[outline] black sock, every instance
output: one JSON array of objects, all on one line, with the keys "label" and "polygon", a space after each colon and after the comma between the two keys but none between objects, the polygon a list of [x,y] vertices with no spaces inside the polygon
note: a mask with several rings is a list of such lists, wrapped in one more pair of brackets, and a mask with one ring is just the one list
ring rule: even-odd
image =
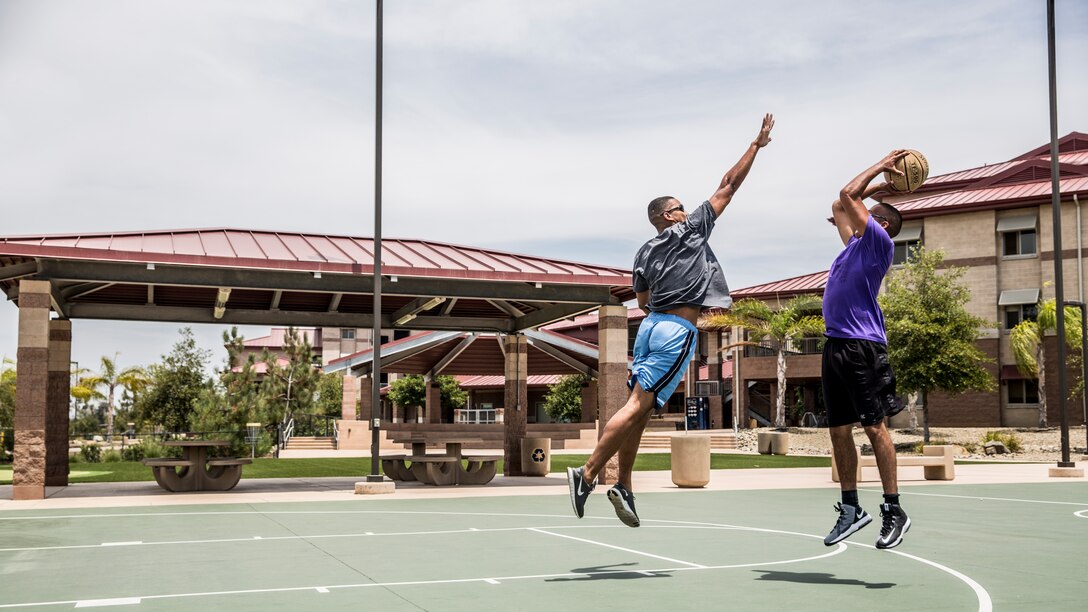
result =
[{"label": "black sock", "polygon": [[860,507],[857,490],[842,490],[842,503],[844,504],[851,505],[856,507]]},{"label": "black sock", "polygon": [[898,506],[899,504],[899,494],[884,494],[883,497],[886,504]]}]

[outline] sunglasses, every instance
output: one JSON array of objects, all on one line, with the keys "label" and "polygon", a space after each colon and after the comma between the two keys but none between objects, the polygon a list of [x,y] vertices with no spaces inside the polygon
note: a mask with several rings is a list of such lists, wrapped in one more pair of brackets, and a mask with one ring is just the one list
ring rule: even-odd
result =
[{"label": "sunglasses", "polygon": [[882,215],[876,214],[871,214],[870,216],[874,218],[890,224],[890,222],[888,218]]},{"label": "sunglasses", "polygon": [[661,214],[668,214],[677,211],[681,211],[683,213],[684,209],[683,205],[679,205],[671,209],[666,210]]}]

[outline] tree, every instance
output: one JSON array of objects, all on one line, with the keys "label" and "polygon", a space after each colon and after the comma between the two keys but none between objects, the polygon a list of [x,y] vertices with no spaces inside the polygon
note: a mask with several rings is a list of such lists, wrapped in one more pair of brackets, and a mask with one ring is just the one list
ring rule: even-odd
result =
[{"label": "tree", "polygon": [[163,363],[152,365],[149,369],[149,388],[137,401],[138,410],[143,419],[162,425],[169,431],[183,431],[189,427],[190,417],[197,401],[207,388],[207,381],[204,373],[210,359],[210,351],[198,348],[191,329],[187,327],[179,330],[180,338],[174,345],[170,353],[163,356]]},{"label": "tree", "polygon": [[[735,303],[729,312],[709,315],[700,321],[699,328],[717,330],[727,327],[742,327],[749,330],[749,337],[761,341],[770,339],[777,354],[777,389],[775,422],[777,427],[784,427],[786,423],[785,414],[786,378],[787,366],[785,356],[790,342],[804,338],[822,335],[825,329],[821,311],[821,298],[814,296],[800,296],[792,299],[777,310],[757,299],[743,299]],[[753,342],[744,342],[731,345],[744,344],[753,345]]]},{"label": "tree", "polygon": [[545,411],[552,420],[559,422],[580,422],[582,414],[582,390],[590,377],[580,374],[562,376],[557,383],[550,385],[545,398]]},{"label": "tree", "polygon": [[[1039,302],[1036,320],[1025,319],[1010,331],[1010,341],[1018,369],[1023,375],[1038,379],[1039,401],[1039,427],[1044,428],[1048,426],[1047,417],[1045,364],[1043,339],[1048,331],[1056,330],[1057,322],[1057,310],[1055,298]],[[1080,350],[1081,339],[1079,325],[1065,325],[1066,344],[1075,352]],[[1076,307],[1065,306],[1065,321],[1080,321],[1080,312]]]},{"label": "tree", "polygon": [[16,392],[16,385],[17,375],[14,361],[4,357],[0,363],[0,429],[12,428],[14,421],[14,415]]},{"label": "tree", "polygon": [[135,394],[140,393],[149,383],[148,375],[145,369],[138,366],[129,367],[119,371],[116,364],[117,354],[113,359],[103,356],[101,360],[101,368],[98,374],[81,379],[80,385],[94,389],[105,388],[107,401],[106,418],[106,430],[107,440],[111,440],[114,430],[114,417],[116,402],[117,388],[124,388]]},{"label": "tree", "polygon": [[994,328],[997,324],[971,314],[965,309],[970,297],[970,290],[959,282],[967,269],[951,267],[942,270],[944,255],[942,251],[926,252],[922,246],[913,249],[905,265],[888,276],[886,292],[878,298],[885,316],[889,358],[896,375],[898,390],[912,395],[909,409],[914,420],[914,398],[921,394],[923,402],[924,441],[929,442],[928,405],[928,392],[939,390],[952,394],[959,394],[969,390],[987,391],[994,389],[994,377],[984,366],[992,362],[978,348],[976,343],[983,328]]},{"label": "tree", "polygon": [[[396,404],[403,407],[423,407],[426,403],[426,385],[425,378],[421,375],[416,374],[399,378],[390,385],[389,398]],[[452,376],[437,376],[433,381],[440,386],[440,405],[445,408],[452,409],[462,408],[467,402],[467,394]]]},{"label": "tree", "polygon": [[411,407],[419,407],[425,405],[426,390],[424,377],[420,375],[411,375],[401,377],[392,382],[389,387],[388,396],[396,405],[406,408]]},{"label": "tree", "polygon": [[343,375],[334,373],[321,375],[317,387],[317,397],[315,401],[315,412],[320,415],[331,417],[341,417],[343,406]]},{"label": "tree", "polygon": [[296,414],[312,414],[313,403],[317,386],[321,373],[315,366],[315,356],[308,340],[294,328],[289,328],[285,334],[282,356],[265,350],[262,357],[266,369],[261,385],[261,393],[268,401],[271,406],[277,407],[282,422],[286,422]]}]

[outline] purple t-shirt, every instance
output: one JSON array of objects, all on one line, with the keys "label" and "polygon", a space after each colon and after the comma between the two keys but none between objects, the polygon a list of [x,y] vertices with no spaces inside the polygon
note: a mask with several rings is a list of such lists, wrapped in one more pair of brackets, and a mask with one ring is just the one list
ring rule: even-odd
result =
[{"label": "purple t-shirt", "polygon": [[876,300],[882,281],[892,262],[894,245],[886,231],[870,216],[864,233],[861,238],[853,236],[831,266],[823,298],[823,312],[827,337],[868,340],[886,344],[886,338],[883,313]]}]

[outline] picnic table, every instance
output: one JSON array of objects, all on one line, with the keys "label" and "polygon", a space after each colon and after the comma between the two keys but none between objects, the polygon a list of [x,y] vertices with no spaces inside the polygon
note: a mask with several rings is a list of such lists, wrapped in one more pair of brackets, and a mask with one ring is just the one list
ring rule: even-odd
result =
[{"label": "picnic table", "polygon": [[[463,445],[482,442],[481,438],[461,436],[413,434],[404,440],[412,445],[412,454],[383,455],[381,459],[383,471],[392,481],[417,481],[427,485],[446,486],[457,484],[486,484],[492,480],[496,473],[498,456],[468,456],[463,454]],[[445,444],[446,450],[445,454],[427,454],[427,443],[436,444]]]},{"label": "picnic table", "polygon": [[162,488],[172,492],[205,491],[225,491],[231,489],[240,481],[242,466],[253,461],[247,458],[224,458],[208,457],[208,449],[229,446],[230,442],[225,440],[174,440],[163,442],[164,446],[182,448],[182,458],[148,458],[141,461],[151,468],[156,481]]}]

